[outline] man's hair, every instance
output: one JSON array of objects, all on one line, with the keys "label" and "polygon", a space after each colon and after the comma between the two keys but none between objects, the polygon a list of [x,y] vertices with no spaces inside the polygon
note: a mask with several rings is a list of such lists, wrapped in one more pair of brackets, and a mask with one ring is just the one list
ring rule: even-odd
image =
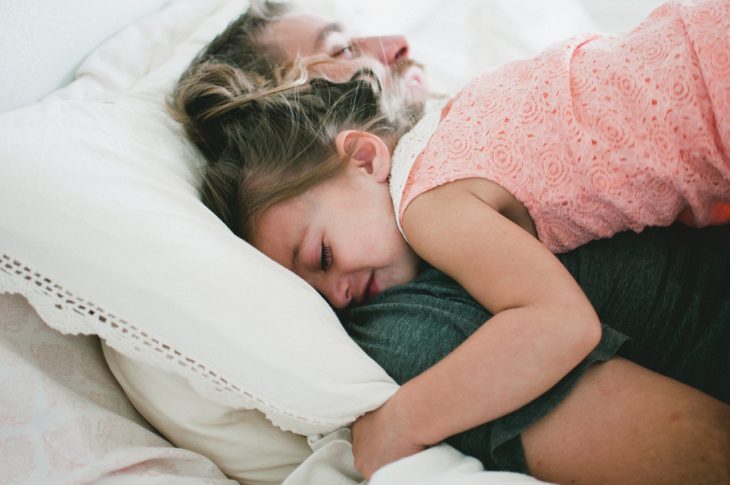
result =
[{"label": "man's hair", "polygon": [[[355,80],[344,83],[334,83],[322,78],[295,80],[275,86],[262,83],[231,65],[207,63],[200,66],[196,95],[207,108],[200,112],[200,119],[216,128],[206,131],[219,133],[216,157],[208,159],[201,190],[202,201],[238,236],[250,241],[258,218],[266,209],[279,202],[287,200],[336,175],[345,165],[346,160],[337,153],[334,141],[338,132],[348,129],[364,130],[385,137],[398,131],[397,124],[383,114],[380,97],[369,80]],[[301,75],[306,77],[306,68],[302,67]]]},{"label": "man's hair", "polygon": [[265,77],[270,74],[271,66],[276,65],[280,59],[280,53],[276,50],[275,46],[265,45],[260,42],[260,34],[270,23],[289,13],[289,7],[285,4],[269,0],[264,1],[252,0],[250,8],[235,20],[200,53],[193,64],[210,61],[221,62],[235,66],[246,72],[254,72]]},{"label": "man's hair", "polygon": [[194,142],[206,158],[210,160],[218,158],[223,145],[220,137],[225,135],[215,126],[208,123],[201,117],[201,113],[208,111],[215,99],[207,96],[201,91],[201,87],[207,85],[206,78],[210,74],[211,66],[233,66],[244,75],[257,80],[258,84],[263,85],[274,82],[276,68],[283,63],[281,51],[274,45],[265,45],[260,38],[266,27],[273,21],[286,14],[289,10],[285,4],[269,1],[252,0],[250,8],[235,20],[196,56],[181,77],[168,103],[169,109],[174,118],[182,124],[189,139]]}]

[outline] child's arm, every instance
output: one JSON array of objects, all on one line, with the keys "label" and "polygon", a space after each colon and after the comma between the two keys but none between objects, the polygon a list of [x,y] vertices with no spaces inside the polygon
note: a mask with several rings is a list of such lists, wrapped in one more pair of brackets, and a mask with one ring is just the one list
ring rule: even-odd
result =
[{"label": "child's arm", "polygon": [[495,184],[484,180],[470,179],[451,183],[425,193],[411,203],[404,214],[403,227],[411,245],[421,257],[459,282],[473,297],[494,314],[492,319],[443,360],[407,383],[382,407],[360,419],[354,427],[354,447],[358,468],[368,474],[386,463],[441,441],[450,436],[502,416],[535,399],[555,384],[591,352],[600,339],[600,323],[590,303],[570,274],[538,240],[501,214],[510,212],[513,197]]}]

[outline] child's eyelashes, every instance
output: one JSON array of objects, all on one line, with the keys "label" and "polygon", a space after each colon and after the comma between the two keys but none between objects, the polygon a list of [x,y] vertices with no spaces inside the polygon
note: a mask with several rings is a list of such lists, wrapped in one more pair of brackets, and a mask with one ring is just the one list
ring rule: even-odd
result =
[{"label": "child's eyelashes", "polygon": [[327,272],[331,266],[332,262],[332,258],[331,247],[323,242],[321,246],[320,264],[321,268],[325,272]]}]

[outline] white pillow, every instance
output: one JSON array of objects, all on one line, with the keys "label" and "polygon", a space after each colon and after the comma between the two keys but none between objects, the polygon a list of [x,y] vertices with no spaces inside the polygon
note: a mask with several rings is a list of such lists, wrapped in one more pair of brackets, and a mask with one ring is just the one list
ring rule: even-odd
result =
[{"label": "white pillow", "polygon": [[[108,70],[116,81],[107,82],[98,74],[87,94],[75,92],[75,83],[88,83],[93,75],[82,76],[64,91],[44,102],[0,115],[0,267],[0,290],[23,292],[49,324],[66,333],[97,333],[118,351],[187,379],[200,394],[218,403],[237,408],[258,408],[280,427],[303,434],[328,432],[351,422],[355,417],[381,404],[397,389],[393,381],[349,339],[329,306],[308,285],[234,236],[198,199],[200,158],[165,111],[163,100],[193,56],[247,6],[245,1],[229,0],[179,2],[155,16],[157,27],[170,27],[147,44],[135,40],[146,33],[136,26],[122,33],[129,41],[114,40],[98,52],[118,58],[137,58],[142,68],[132,83]],[[84,65],[104,64],[93,56]]]},{"label": "white pillow", "polygon": [[138,411],[165,436],[171,437],[177,446],[198,452],[212,460],[227,476],[250,485],[279,484],[312,453],[305,437],[275,428],[258,410],[236,409],[213,402],[200,396],[185,379],[140,362],[117,352],[103,344],[104,356],[114,376]]}]

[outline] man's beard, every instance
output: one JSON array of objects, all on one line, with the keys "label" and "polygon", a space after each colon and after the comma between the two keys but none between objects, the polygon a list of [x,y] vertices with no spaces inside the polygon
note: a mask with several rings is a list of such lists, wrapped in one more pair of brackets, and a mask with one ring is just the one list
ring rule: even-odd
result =
[{"label": "man's beard", "polygon": [[398,132],[403,133],[412,128],[423,115],[428,94],[425,86],[413,86],[412,81],[405,77],[408,71],[413,67],[417,67],[423,71],[423,65],[409,58],[398,60],[391,68],[391,78],[381,95],[382,99],[383,109],[389,116],[395,124]]}]

